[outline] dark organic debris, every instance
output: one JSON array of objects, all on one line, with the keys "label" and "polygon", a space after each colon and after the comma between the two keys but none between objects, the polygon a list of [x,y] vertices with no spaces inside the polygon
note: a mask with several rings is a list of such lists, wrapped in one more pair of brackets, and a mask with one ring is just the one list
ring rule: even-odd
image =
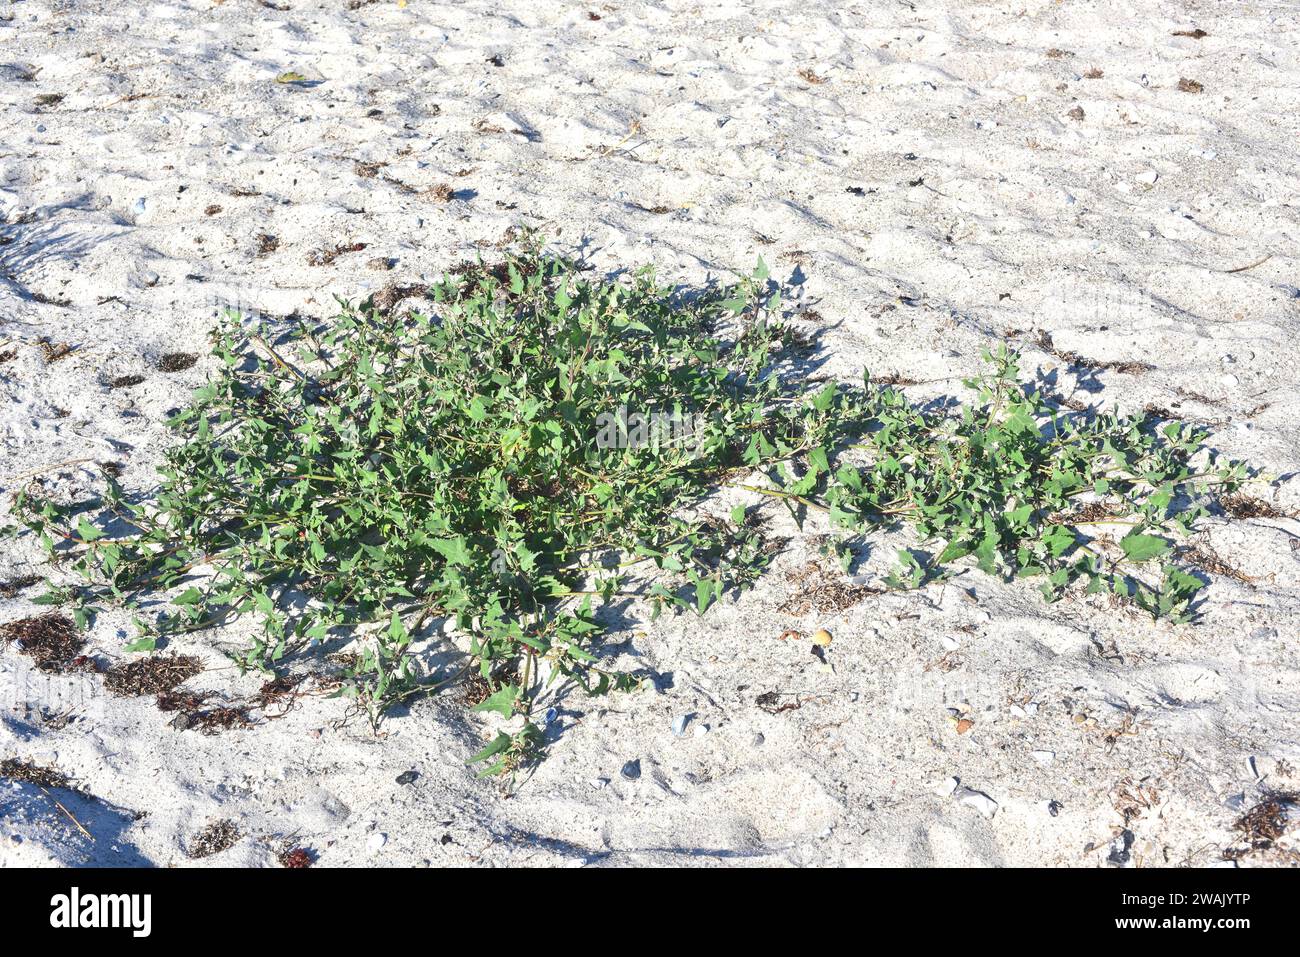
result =
[{"label": "dark organic debris", "polygon": [[1295,517],[1294,513],[1282,510],[1266,501],[1239,492],[1230,495],[1219,497],[1218,503],[1230,517],[1240,519],[1265,518],[1274,519]]},{"label": "dark organic debris", "polygon": [[122,376],[116,377],[109,381],[109,388],[114,390],[124,388],[128,388],[145,382],[145,376],[138,374],[128,374]]},{"label": "dark organic debris", "polygon": [[237,825],[229,819],[224,819],[209,824],[192,839],[186,853],[192,859],[206,858],[226,850],[233,846],[241,836]]},{"label": "dark organic debris", "polygon": [[298,687],[303,681],[305,676],[289,674],[276,677],[263,683],[257,697],[258,704],[264,708],[270,705],[280,705],[291,704],[299,695]]},{"label": "dark organic debris", "polygon": [[795,585],[794,590],[778,610],[786,614],[800,616],[814,610],[822,614],[841,612],[880,592],[867,586],[855,585],[845,582],[837,574],[825,572],[817,562],[810,562],[802,568],[787,573],[786,579]]},{"label": "dark organic debris", "polygon": [[166,373],[180,372],[190,368],[196,364],[198,356],[191,353],[167,353],[160,358],[157,364],[159,370]]},{"label": "dark organic debris", "polygon": [[0,364],[8,362],[17,357],[17,349],[7,349],[9,350],[0,351]]},{"label": "dark organic debris", "polygon": [[1191,93],[1201,93],[1204,89],[1203,84],[1196,80],[1187,78],[1180,78],[1177,84],[1177,89],[1182,92]]},{"label": "dark organic debris", "polygon": [[[797,710],[801,708],[804,702],[798,696],[791,693],[785,693],[774,691],[767,691],[755,697],[755,704],[766,713],[774,715],[789,711]],[[794,699],[782,702],[782,697]]]},{"label": "dark organic debris", "polygon": [[1057,525],[1072,525],[1101,523],[1113,519],[1122,518],[1124,513],[1119,512],[1114,507],[1101,502],[1089,502],[1072,511],[1059,513],[1048,516],[1046,520],[1048,524]]},{"label": "dark organic debris", "polygon": [[16,642],[20,652],[32,658],[39,670],[55,673],[67,670],[78,657],[84,642],[74,623],[68,617],[56,612],[52,612],[42,616],[10,622],[0,626],[0,637],[5,643]]},{"label": "dark organic debris", "polygon": [[56,343],[46,338],[42,338],[37,342],[42,352],[43,358],[46,364],[52,364],[70,355],[76,347],[67,343]]},{"label": "dark organic debris", "polygon": [[1238,860],[1252,852],[1269,850],[1286,834],[1292,819],[1300,815],[1300,792],[1278,792],[1269,795],[1250,809],[1235,822],[1234,829],[1242,834],[1246,846],[1225,849],[1223,855],[1225,859]]},{"label": "dark organic debris", "polygon": [[316,859],[310,850],[300,847],[294,847],[283,850],[277,857],[280,864],[285,868],[296,869],[312,867]]},{"label": "dark organic debris", "polygon": [[1207,545],[1194,544],[1181,547],[1178,551],[1179,557],[1190,565],[1204,572],[1233,579],[1244,584],[1253,585],[1254,579],[1225,561]]},{"label": "dark organic debris", "polygon": [[246,727],[254,724],[248,713],[243,707],[220,704],[210,704],[211,693],[205,692],[199,693],[177,690],[163,692],[157,696],[157,705],[160,711],[178,713],[171,723],[176,730],[196,730],[206,734],[214,734],[236,727]]},{"label": "dark organic debris", "polygon": [[450,202],[455,196],[455,191],[450,185],[443,183],[428,189],[425,194],[440,202]]},{"label": "dark organic debris", "polygon": [[421,284],[400,285],[394,284],[386,287],[373,295],[372,302],[376,310],[382,314],[386,314],[390,312],[402,301],[409,298],[423,297],[428,291],[428,286]]},{"label": "dark organic debris", "polygon": [[507,265],[503,262],[489,264],[468,260],[464,260],[450,268],[449,273],[454,276],[462,277],[467,287],[489,276],[501,283],[508,283],[510,279]]},{"label": "dark organic debris", "polygon": [[204,212],[207,217],[215,216],[223,211],[223,207],[218,204],[211,204],[205,208]]},{"label": "dark organic debris", "polygon": [[1171,35],[1178,37],[1186,37],[1199,40],[1210,35],[1200,27],[1189,31],[1185,30],[1174,31]]},{"label": "dark organic debris", "polygon": [[1052,59],[1060,59],[1073,57],[1075,55],[1073,52],[1057,48],[1051,48],[1045,52],[1045,57]]},{"label": "dark organic debris", "polygon": [[8,580],[0,581],[0,597],[12,598],[20,591],[39,583],[42,579],[37,575],[25,575]]},{"label": "dark organic debris", "polygon": [[23,782],[47,788],[71,788],[70,779],[62,773],[51,767],[45,767],[17,759],[6,759],[0,762],[0,778]]},{"label": "dark organic debris", "polygon": [[267,233],[263,233],[258,235],[258,256],[265,256],[277,250],[279,246],[279,239],[275,236]]},{"label": "dark organic debris", "polygon": [[879,376],[873,376],[872,382],[880,385],[905,387],[919,384],[921,381],[896,373],[890,373]]},{"label": "dark organic debris", "polygon": [[1044,351],[1072,366],[1082,366],[1104,370],[1111,370],[1133,375],[1151,371],[1154,367],[1144,362],[1119,360],[1101,361],[1085,357],[1076,352],[1061,350],[1055,346],[1051,334],[1041,329],[1037,334],[1036,344]]},{"label": "dark organic debris", "polygon": [[333,264],[338,257],[345,254],[361,251],[368,247],[366,243],[356,242],[352,243],[335,245],[332,249],[314,251],[308,255],[308,264],[314,266],[325,266]]},{"label": "dark organic debris", "polygon": [[470,674],[462,684],[459,697],[461,702],[467,707],[474,707],[486,700],[492,693],[492,685],[476,671]]},{"label": "dark organic debris", "polygon": [[112,667],[105,673],[105,686],[110,692],[122,696],[136,696],[169,692],[185,681],[203,671],[203,666],[196,657],[175,655],[162,655],[139,659]]}]

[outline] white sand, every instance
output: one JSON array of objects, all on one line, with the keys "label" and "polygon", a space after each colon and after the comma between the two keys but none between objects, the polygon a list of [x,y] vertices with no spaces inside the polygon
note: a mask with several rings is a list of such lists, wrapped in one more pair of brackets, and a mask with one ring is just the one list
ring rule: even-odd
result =
[{"label": "white sand", "polygon": [[[584,7],[555,0],[377,3],[350,12],[343,1],[154,3],[23,0],[0,8],[0,214],[0,350],[18,349],[0,369],[0,525],[17,475],[69,459],[121,460],[127,487],[147,487],[168,437],[162,422],[212,366],[164,376],[152,363],[166,351],[204,352],[218,303],[281,314],[328,315],[334,293],[356,298],[385,284],[426,279],[525,222],[608,268],[648,261],[685,282],[764,257],[824,319],[823,373],[855,380],[862,368],[938,382],[909,390],[918,400],[952,391],[1006,331],[1063,393],[1132,411],[1152,403],[1211,426],[1215,447],[1285,477],[1300,460],[1300,219],[1296,210],[1300,16],[1290,0],[1162,2],[629,2]],[[1213,864],[1234,840],[1235,797],[1300,785],[1299,522],[1212,519],[1205,540],[1256,585],[1215,578],[1200,626],[1179,629],[1081,600],[1046,606],[1032,584],[1004,585],[971,571],[945,587],[869,599],[840,614],[784,616],[788,572],[815,557],[814,527],[794,539],[758,591],[709,615],[649,623],[633,605],[615,663],[664,672],[661,693],[563,701],[547,759],[510,799],[462,763],[494,730],[448,697],[419,703],[375,736],[337,700],[307,697],[288,718],[211,737],[172,729],[150,699],[107,698],[93,679],[35,682],[14,650],[0,654],[0,755],[57,765],[94,798],[57,792],[88,838],[36,787],[0,782],[0,863],[189,863],[183,848],[208,821],[232,818],[246,836],[209,863],[270,865],[284,840],[312,848],[326,864],[1101,864],[1126,826],[1132,864]],[[250,693],[216,647],[239,642],[242,628],[174,644],[212,665],[189,686]],[[1033,344],[1036,330],[1093,360],[1146,360],[1156,371],[1079,376]],[[130,619],[108,611],[90,632],[95,652],[122,658]],[[0,552],[0,580],[44,568],[27,538]],[[832,673],[781,631],[830,628]],[[47,473],[49,489],[67,497],[94,487],[85,464]],[[38,711],[55,696],[78,696],[78,719],[61,726]],[[799,692],[803,707],[771,715],[754,702],[763,691]],[[368,245],[324,268],[307,264],[311,251],[353,241]],[[36,612],[32,588],[0,608],[0,622]],[[46,367],[38,338],[77,345],[74,355]],[[868,572],[890,564],[894,542],[876,538]],[[1275,504],[1300,507],[1300,485],[1282,482]],[[458,191],[446,205],[417,192],[445,182]],[[144,384],[109,391],[106,380],[138,371]],[[281,72],[301,72],[313,85],[277,85]],[[639,780],[619,776],[627,760],[641,759]],[[397,260],[390,273],[367,267],[376,256]],[[975,722],[959,736],[950,708]],[[697,714],[680,739],[672,720]],[[356,162],[388,164],[366,178]]]}]

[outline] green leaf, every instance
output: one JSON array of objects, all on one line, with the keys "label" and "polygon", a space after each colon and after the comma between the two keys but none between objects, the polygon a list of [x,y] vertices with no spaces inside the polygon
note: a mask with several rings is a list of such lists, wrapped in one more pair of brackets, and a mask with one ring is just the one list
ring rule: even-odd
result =
[{"label": "green leaf", "polygon": [[1129,561],[1137,563],[1145,562],[1166,555],[1170,550],[1170,545],[1166,540],[1158,537],[1136,532],[1131,532],[1120,540],[1120,545]]},{"label": "green leaf", "polygon": [[511,746],[512,740],[511,736],[503,732],[497,735],[488,745],[466,761],[466,764],[480,763],[503,752]]},{"label": "green leaf", "polygon": [[482,702],[475,706],[472,710],[479,712],[496,712],[506,719],[513,715],[519,692],[519,687],[506,684]]},{"label": "green leaf", "polygon": [[191,586],[185,590],[182,594],[172,599],[171,604],[178,606],[184,606],[195,605],[202,601],[203,596],[201,591],[196,586]]}]

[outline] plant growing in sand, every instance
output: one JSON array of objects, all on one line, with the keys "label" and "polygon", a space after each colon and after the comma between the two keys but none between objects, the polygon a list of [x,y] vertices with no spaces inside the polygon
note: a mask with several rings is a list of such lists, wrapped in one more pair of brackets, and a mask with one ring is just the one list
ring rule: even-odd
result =
[{"label": "plant growing in sand", "polygon": [[[636,678],[601,666],[597,604],[624,598],[703,614],[725,594],[752,585],[774,552],[755,506],[711,515],[705,498],[723,484],[782,499],[801,519],[806,508],[822,509],[849,540],[877,526],[905,522],[942,548],[932,561],[908,551],[897,585],[919,585],[967,558],[992,575],[1042,576],[1051,599],[1078,583],[1131,600],[1155,615],[1185,620],[1199,580],[1171,564],[1169,541],[1205,510],[1202,488],[1236,489],[1247,473],[1199,451],[1203,435],[1189,428],[1109,415],[1067,421],[1018,381],[1015,353],[989,355],[990,371],[968,383],[978,399],[952,413],[919,411],[897,389],[825,383],[810,391],[780,371],[799,339],[782,323],[780,297],[763,266],[734,284],[683,295],[661,285],[647,268],[616,281],[586,277],[577,264],[527,244],[497,265],[468,264],[427,289],[428,311],[398,315],[367,301],[314,328],[263,327],[229,314],[214,335],[222,370],[171,423],[181,437],[160,469],[161,483],[133,504],[110,475],[104,505],[133,530],[117,538],[45,500],[20,495],[21,513],[51,551],[70,552],[94,599],[129,603],[169,591],[171,611],[143,624],[148,635],[197,629],[249,612],[260,622],[259,635],[237,658],[242,667],[269,670],[338,636],[359,642],[344,688],[375,718],[399,699],[439,689],[476,669],[489,688],[477,709],[524,717],[474,758],[494,773],[514,769],[540,746],[534,702],[546,686],[569,681],[592,694],[635,687]],[[444,618],[465,638],[468,663],[458,671],[423,674],[411,646]],[[1086,531],[1099,521],[1128,529],[1118,541]],[[1149,582],[1143,571],[1157,561],[1161,577]]]}]

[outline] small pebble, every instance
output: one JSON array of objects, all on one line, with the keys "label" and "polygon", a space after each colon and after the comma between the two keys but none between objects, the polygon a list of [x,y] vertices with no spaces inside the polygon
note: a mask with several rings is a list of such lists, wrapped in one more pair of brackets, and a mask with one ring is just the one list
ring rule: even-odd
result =
[{"label": "small pebble", "polygon": [[994,816],[998,807],[997,802],[987,795],[983,793],[968,787],[963,787],[953,793],[953,798],[961,804],[976,808],[986,819]]},{"label": "small pebble", "polygon": [[369,837],[366,844],[367,850],[372,853],[376,852],[384,847],[387,841],[387,835],[381,832],[376,832]]},{"label": "small pebble", "polygon": [[685,731],[693,716],[693,713],[687,713],[677,717],[674,721],[672,728],[674,735],[679,737],[684,735]]},{"label": "small pebble", "polygon": [[641,765],[639,759],[634,759],[626,762],[623,766],[620,773],[622,777],[628,780],[637,780],[641,775]]},{"label": "small pebble", "polygon": [[1035,750],[1031,752],[1031,757],[1042,766],[1047,766],[1053,763],[1055,759],[1055,752],[1048,750]]},{"label": "small pebble", "polygon": [[400,785],[409,785],[415,782],[420,776],[418,771],[413,769],[402,773],[396,777],[396,783]]},{"label": "small pebble", "polygon": [[751,747],[761,747],[765,742],[765,736],[761,733],[755,733],[751,739]]}]

